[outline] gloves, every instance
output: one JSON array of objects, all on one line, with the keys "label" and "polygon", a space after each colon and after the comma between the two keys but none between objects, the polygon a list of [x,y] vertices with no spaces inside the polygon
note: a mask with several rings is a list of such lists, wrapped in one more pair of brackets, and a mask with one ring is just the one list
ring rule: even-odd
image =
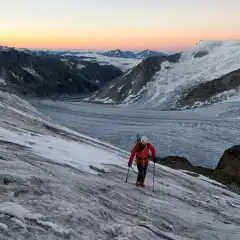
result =
[{"label": "gloves", "polygon": [[155,158],[154,158],[153,161],[155,164],[157,159]]},{"label": "gloves", "polygon": [[133,165],[130,163],[128,163],[128,167],[131,167]]}]

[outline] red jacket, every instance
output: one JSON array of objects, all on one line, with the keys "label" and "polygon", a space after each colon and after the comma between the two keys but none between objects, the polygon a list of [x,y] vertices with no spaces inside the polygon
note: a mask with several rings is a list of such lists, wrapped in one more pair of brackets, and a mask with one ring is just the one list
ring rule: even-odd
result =
[{"label": "red jacket", "polygon": [[141,142],[137,142],[132,150],[128,163],[132,164],[135,154],[141,158],[142,159],[148,159],[149,150],[151,151],[153,158],[156,158],[156,152],[153,146],[151,145],[153,144],[147,143],[146,145],[142,151],[140,152],[138,152],[139,147],[140,143]]}]

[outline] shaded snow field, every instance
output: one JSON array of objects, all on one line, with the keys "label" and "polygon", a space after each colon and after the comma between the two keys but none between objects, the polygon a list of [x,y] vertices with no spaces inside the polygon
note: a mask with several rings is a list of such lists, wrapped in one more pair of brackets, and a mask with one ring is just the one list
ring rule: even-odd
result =
[{"label": "shaded snow field", "polygon": [[103,240],[108,239],[125,240],[134,238],[139,240],[166,239],[174,240],[197,239],[238,239],[240,235],[240,196],[227,190],[221,185],[204,177],[196,178],[179,171],[156,165],[155,192],[152,192],[153,167],[150,163],[146,181],[147,189],[137,188],[133,185],[137,175],[131,170],[127,184],[125,182],[127,167],[128,153],[106,143],[96,140],[60,126],[36,111],[32,111],[30,105],[25,108],[22,102],[9,106],[4,95],[4,100],[0,99],[0,145],[0,239],[6,240],[19,239],[99,239]]}]

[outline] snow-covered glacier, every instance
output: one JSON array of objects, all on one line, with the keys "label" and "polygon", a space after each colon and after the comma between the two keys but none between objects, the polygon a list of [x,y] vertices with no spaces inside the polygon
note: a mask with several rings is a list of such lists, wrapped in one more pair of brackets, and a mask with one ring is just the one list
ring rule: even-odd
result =
[{"label": "snow-covered glacier", "polygon": [[[129,153],[104,142],[86,136],[62,126],[40,113],[26,102],[13,95],[1,92],[0,97],[0,225],[0,239],[6,240],[19,239],[99,239],[104,240],[114,239],[118,240],[137,239],[141,240],[164,239],[180,240],[191,239],[238,239],[240,235],[240,196],[227,190],[223,185],[201,176],[197,178],[189,175],[184,172],[157,165],[155,173],[155,192],[152,191],[153,183],[153,164],[149,165],[146,181],[146,189],[135,188],[136,173],[131,170],[126,184],[127,162]],[[133,167],[136,172],[136,166]]]},{"label": "snow-covered glacier", "polygon": [[[167,107],[174,107],[177,101],[185,92],[201,83],[205,83],[212,80],[222,77],[222,76],[234,71],[240,69],[240,41],[200,41],[197,45],[190,49],[183,52],[178,63],[169,63],[163,62],[162,64],[161,71],[157,72],[153,80],[147,84],[144,98],[145,100],[144,104],[154,107],[162,106]],[[239,89],[236,89],[233,95],[233,90],[223,93],[226,97],[222,100],[230,100],[236,98],[236,95],[239,96]],[[203,57],[194,57],[198,53],[203,53]],[[215,96],[221,100],[222,94],[218,95]],[[164,67],[168,63],[168,68]]]},{"label": "snow-covered glacier", "polygon": [[107,84],[100,90],[93,95],[85,99],[103,103],[121,104],[121,106],[132,105],[136,107],[141,107],[162,110],[192,108],[211,104],[239,99],[240,93],[240,40],[230,41],[201,41],[195,46],[178,54],[167,56],[155,57],[146,59],[120,77]]}]

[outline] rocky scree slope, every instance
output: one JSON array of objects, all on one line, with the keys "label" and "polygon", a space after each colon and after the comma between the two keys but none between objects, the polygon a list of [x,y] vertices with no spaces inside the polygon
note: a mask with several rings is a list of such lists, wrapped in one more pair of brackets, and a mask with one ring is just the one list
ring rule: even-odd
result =
[{"label": "rocky scree slope", "polygon": [[0,85],[1,90],[12,92],[26,96],[33,96],[42,97],[57,96],[65,94],[69,95],[92,92],[98,90],[105,83],[121,75],[123,71],[113,66],[101,66],[95,63],[80,61],[76,64],[75,62],[69,61],[64,62],[49,54],[38,56],[36,54],[32,54],[26,51],[18,51],[14,49],[2,49],[0,52],[0,76],[1,80]]}]

